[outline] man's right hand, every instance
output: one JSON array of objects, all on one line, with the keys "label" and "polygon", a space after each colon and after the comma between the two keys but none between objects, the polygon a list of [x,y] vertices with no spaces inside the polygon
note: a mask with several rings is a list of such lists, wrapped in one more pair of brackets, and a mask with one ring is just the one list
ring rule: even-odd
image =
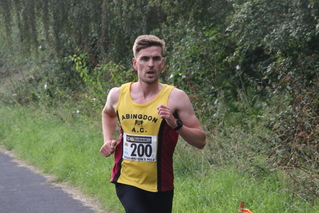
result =
[{"label": "man's right hand", "polygon": [[116,146],[117,143],[116,140],[110,140],[106,142],[105,142],[103,146],[101,147],[100,152],[106,157],[108,157],[114,153]]}]

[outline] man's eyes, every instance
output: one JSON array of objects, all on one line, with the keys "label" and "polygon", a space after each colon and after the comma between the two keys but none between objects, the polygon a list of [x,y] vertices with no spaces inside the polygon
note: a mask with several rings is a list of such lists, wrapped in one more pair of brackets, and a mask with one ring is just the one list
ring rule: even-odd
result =
[{"label": "man's eyes", "polygon": [[[161,57],[160,56],[156,56],[152,58],[154,62],[155,61],[160,61],[161,59]],[[141,57],[141,60],[144,61],[149,61],[151,57]]]},{"label": "man's eyes", "polygon": [[144,61],[148,61],[149,59],[149,57],[141,57],[141,60]]},{"label": "man's eyes", "polygon": [[161,59],[161,57],[157,56],[158,57],[153,57],[153,61],[160,61]]}]

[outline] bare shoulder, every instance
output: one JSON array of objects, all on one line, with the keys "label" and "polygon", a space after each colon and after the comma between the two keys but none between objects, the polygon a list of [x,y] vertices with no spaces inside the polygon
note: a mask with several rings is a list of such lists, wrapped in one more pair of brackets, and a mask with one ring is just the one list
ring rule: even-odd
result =
[{"label": "bare shoulder", "polygon": [[179,100],[177,99],[181,98],[187,98],[188,100],[188,97],[186,93],[182,90],[177,88],[174,88],[171,92],[170,98],[175,99]]},{"label": "bare shoulder", "polygon": [[190,108],[188,107],[192,108],[192,106],[190,100],[188,96],[184,91],[177,88],[174,88],[171,92],[168,103],[169,107],[175,112],[177,112],[181,110],[181,109]]},{"label": "bare shoulder", "polygon": [[111,89],[108,94],[107,99],[105,106],[105,108],[104,109],[108,111],[111,110],[109,111],[114,111],[115,107],[116,108],[118,101],[120,92],[120,88],[119,87],[115,87]]},{"label": "bare shoulder", "polygon": [[111,101],[115,101],[116,99],[116,103],[119,97],[120,91],[120,87],[115,87],[111,89],[108,94],[108,102],[109,100]]},{"label": "bare shoulder", "polygon": [[200,124],[194,112],[194,110],[190,99],[188,95],[182,90],[175,88],[171,91],[171,95],[169,99],[168,105],[174,115],[178,117],[186,126],[194,128],[200,128]]}]

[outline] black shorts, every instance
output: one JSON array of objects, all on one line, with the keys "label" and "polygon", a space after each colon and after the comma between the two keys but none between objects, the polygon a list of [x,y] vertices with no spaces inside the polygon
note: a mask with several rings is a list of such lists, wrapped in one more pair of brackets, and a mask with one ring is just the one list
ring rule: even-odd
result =
[{"label": "black shorts", "polygon": [[118,197],[125,209],[126,213],[172,213],[172,208],[173,196],[174,192],[173,190],[169,191],[161,192],[151,192],[140,189],[132,186],[116,183],[116,192]]}]

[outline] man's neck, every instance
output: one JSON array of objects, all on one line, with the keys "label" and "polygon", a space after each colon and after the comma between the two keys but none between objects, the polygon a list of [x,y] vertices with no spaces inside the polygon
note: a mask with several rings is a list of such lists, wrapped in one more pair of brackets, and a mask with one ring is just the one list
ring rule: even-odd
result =
[{"label": "man's neck", "polygon": [[155,98],[162,88],[163,86],[162,84],[158,82],[151,84],[147,84],[139,82],[135,83],[133,83],[131,87],[131,92],[130,92],[132,100],[137,103],[143,104],[149,102]]}]

